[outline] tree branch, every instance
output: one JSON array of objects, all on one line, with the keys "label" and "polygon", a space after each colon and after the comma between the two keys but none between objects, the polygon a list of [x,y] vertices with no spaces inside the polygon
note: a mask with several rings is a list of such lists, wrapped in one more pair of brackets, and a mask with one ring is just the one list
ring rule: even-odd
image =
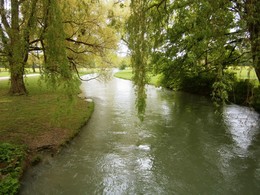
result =
[{"label": "tree branch", "polygon": [[164,3],[165,3],[165,9],[166,7],[166,0],[161,0],[159,3],[155,3],[148,7],[145,11],[146,12],[154,7],[156,7],[158,10],[160,6]]},{"label": "tree branch", "polygon": [[99,77],[101,76],[99,75],[98,75],[94,77],[87,79],[82,79],[79,74],[79,72],[76,66],[76,62],[72,59],[74,58],[68,58],[70,63],[71,63],[76,72],[76,73],[78,77],[81,81],[86,81],[87,82],[98,78]]},{"label": "tree branch", "polygon": [[7,21],[6,14],[5,16],[6,12],[5,14],[6,11],[4,7],[4,0],[0,0],[0,13],[2,21],[3,24],[6,30],[6,32],[10,37],[9,32],[10,26],[8,22]]}]

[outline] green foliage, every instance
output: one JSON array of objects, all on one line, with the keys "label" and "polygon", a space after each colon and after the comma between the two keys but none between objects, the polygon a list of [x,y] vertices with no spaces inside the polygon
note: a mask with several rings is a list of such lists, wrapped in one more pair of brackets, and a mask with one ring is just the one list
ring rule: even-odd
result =
[{"label": "green foliage", "polygon": [[22,163],[25,157],[25,152],[23,148],[19,146],[8,144],[10,143],[1,143],[0,146],[0,152],[1,150],[0,157],[0,166],[1,170],[0,171],[0,180],[1,178],[0,187],[0,194],[17,194],[20,186],[19,181],[22,171]]},{"label": "green foliage", "polygon": [[66,52],[66,47],[64,41],[66,37],[62,21],[62,16],[60,8],[57,1],[55,0],[53,1],[48,1],[47,5],[47,15],[46,13],[47,21],[47,27],[45,31],[44,37],[45,51],[45,72],[44,76],[46,83],[55,88],[59,87],[63,88],[65,93],[71,98],[72,98],[78,85],[78,80],[74,76],[69,63]]},{"label": "green foliage", "polygon": [[248,80],[240,80],[236,82],[235,82],[232,87],[233,89],[230,93],[230,101],[231,101],[237,104],[244,105],[251,105],[252,103],[253,94],[254,89],[254,85]]},{"label": "green foliage", "polygon": [[[162,75],[162,84],[167,87],[173,89],[185,89],[189,91],[207,92],[212,91],[213,100],[218,104],[228,101],[228,94],[234,81],[233,76],[223,72],[228,66],[243,65],[252,65],[253,62],[256,73],[260,75],[259,67],[257,55],[259,47],[259,38],[260,34],[259,25],[259,14],[256,13],[259,7],[256,1],[233,1],[219,0],[215,1],[201,0],[189,1],[191,0],[177,0],[173,1],[167,0],[144,1],[142,4],[137,1],[132,1],[132,10],[128,25],[129,45],[132,52],[134,75],[147,76],[147,72],[151,71]],[[141,27],[141,21],[145,21],[149,26]],[[146,46],[141,51],[140,47],[143,43]],[[141,69],[143,61],[147,64]],[[136,47],[131,46],[132,42],[136,43]],[[137,36],[145,35],[139,40]],[[212,74],[206,76],[202,73],[207,73]],[[140,50],[143,55],[137,55]],[[140,12],[138,16],[137,10]],[[134,79],[138,80],[138,76]]]},{"label": "green foliage", "polygon": [[199,75],[193,76],[186,76],[181,79],[181,82],[179,88],[184,91],[188,92],[193,93],[204,95],[210,95],[212,92],[212,88],[213,84],[215,81],[215,74],[204,73]]},{"label": "green foliage", "polygon": [[216,106],[218,106],[223,103],[228,102],[229,99],[228,94],[232,89],[232,86],[235,80],[235,78],[234,74],[230,73],[223,73],[222,77],[220,78],[218,77],[216,81],[213,83],[212,88],[212,98]]},{"label": "green foliage", "polygon": [[125,70],[128,66],[126,62],[126,61],[123,60],[120,64],[119,69],[120,70]]},{"label": "green foliage", "polygon": [[136,92],[137,96],[136,105],[140,119],[142,120],[145,112],[146,102],[146,92],[145,85],[148,79],[147,75],[148,69],[148,58],[150,50],[150,43],[149,45],[147,34],[149,26],[148,17],[146,11],[148,5],[148,1],[138,0],[136,1],[132,1],[130,7],[131,15],[128,20],[127,25],[127,30],[129,34],[128,39],[128,46],[131,51],[131,63],[133,71],[133,81],[136,88]]},{"label": "green foliage", "polygon": [[255,85],[255,83],[248,79],[244,80],[236,80],[232,85],[232,89],[233,90],[229,91],[229,101],[241,105],[250,106],[254,108],[255,110],[260,111],[260,87]]},{"label": "green foliage", "polygon": [[260,86],[254,88],[254,93],[252,101],[252,107],[254,107],[256,111],[257,110],[259,113],[260,109]]}]

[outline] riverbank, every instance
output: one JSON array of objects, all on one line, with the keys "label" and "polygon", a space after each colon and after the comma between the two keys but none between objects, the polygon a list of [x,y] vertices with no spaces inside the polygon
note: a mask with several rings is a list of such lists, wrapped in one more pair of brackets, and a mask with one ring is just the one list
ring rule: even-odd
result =
[{"label": "riverbank", "polygon": [[[127,70],[122,70],[118,72],[116,72],[114,76],[118,78],[124,79],[127,80],[132,80],[133,74],[131,69],[125,69]],[[155,75],[157,76],[151,75],[149,75],[149,79],[148,84],[149,84],[159,87],[159,85],[160,75]]]},{"label": "riverbank", "polygon": [[9,85],[7,80],[0,81],[0,146],[1,151],[0,160],[0,167],[1,171],[0,176],[0,194],[12,194],[18,190],[19,186],[18,180],[22,173],[22,169],[40,161],[43,155],[47,153],[52,155],[58,152],[62,146],[69,142],[76,135],[77,135],[81,127],[85,125],[92,113],[94,108],[94,102],[87,102],[80,98],[78,98],[76,93],[72,102],[61,89],[57,90],[52,90],[43,83],[39,83],[37,78],[27,78],[26,82],[29,93],[29,96],[10,96],[7,94]]},{"label": "riverbank", "polygon": [[[260,87],[259,83],[256,79],[256,75],[254,75],[254,79],[245,79],[245,69],[242,76],[241,71],[237,79],[233,81],[232,88],[228,93],[228,101],[235,104],[254,108],[258,112],[260,112]],[[212,85],[215,79],[213,78],[208,78],[195,78],[185,79],[185,82],[182,82],[180,90],[186,92],[210,97],[212,93]],[[131,69],[121,71],[117,72],[114,76],[122,79],[132,80],[133,74]],[[151,75],[149,77],[150,79],[148,83],[149,84],[157,86],[161,86],[160,83],[160,75],[155,76]]]}]

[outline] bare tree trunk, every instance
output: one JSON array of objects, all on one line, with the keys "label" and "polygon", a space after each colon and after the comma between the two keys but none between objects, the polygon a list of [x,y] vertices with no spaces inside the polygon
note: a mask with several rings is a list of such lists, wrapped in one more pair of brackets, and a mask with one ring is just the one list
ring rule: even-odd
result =
[{"label": "bare tree trunk", "polygon": [[10,72],[11,76],[10,78],[11,84],[9,92],[12,95],[23,95],[27,94],[27,92],[24,81],[23,75],[24,71],[24,68],[21,64],[20,66],[15,64],[10,64]]},{"label": "bare tree trunk", "polygon": [[25,95],[27,92],[23,78],[24,70],[24,61],[23,57],[24,51],[23,52],[24,46],[22,43],[21,36],[19,29],[19,4],[18,0],[12,0],[11,3],[11,20],[10,39],[10,43],[11,45],[9,57],[10,72],[11,76],[10,81],[11,79],[11,84],[9,92],[12,95]]}]

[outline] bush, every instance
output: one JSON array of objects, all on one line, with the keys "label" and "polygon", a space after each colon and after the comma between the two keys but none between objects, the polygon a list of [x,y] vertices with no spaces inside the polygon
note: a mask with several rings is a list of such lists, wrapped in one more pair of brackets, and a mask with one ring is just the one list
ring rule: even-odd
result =
[{"label": "bush", "polygon": [[0,169],[0,181],[1,179],[0,186],[0,194],[17,194],[20,186],[19,181],[19,179],[22,173],[22,163],[24,159],[25,155],[24,149],[22,147],[13,145],[6,143],[1,143],[0,146]]},{"label": "bush", "polygon": [[125,70],[127,68],[127,64],[124,62],[122,62],[119,67],[119,70]]},{"label": "bush", "polygon": [[206,73],[195,76],[186,76],[181,80],[180,85],[180,89],[187,92],[192,93],[203,95],[210,95],[212,91],[212,86],[215,81],[215,75],[211,74],[204,74]]},{"label": "bush", "polygon": [[260,86],[256,88],[254,88],[254,91],[252,101],[252,107],[259,112],[260,112]]},{"label": "bush", "polygon": [[230,101],[231,101],[236,104],[243,105],[251,105],[252,103],[253,94],[254,86],[249,80],[239,80],[241,81],[234,82],[232,91],[229,93],[229,97]]}]

